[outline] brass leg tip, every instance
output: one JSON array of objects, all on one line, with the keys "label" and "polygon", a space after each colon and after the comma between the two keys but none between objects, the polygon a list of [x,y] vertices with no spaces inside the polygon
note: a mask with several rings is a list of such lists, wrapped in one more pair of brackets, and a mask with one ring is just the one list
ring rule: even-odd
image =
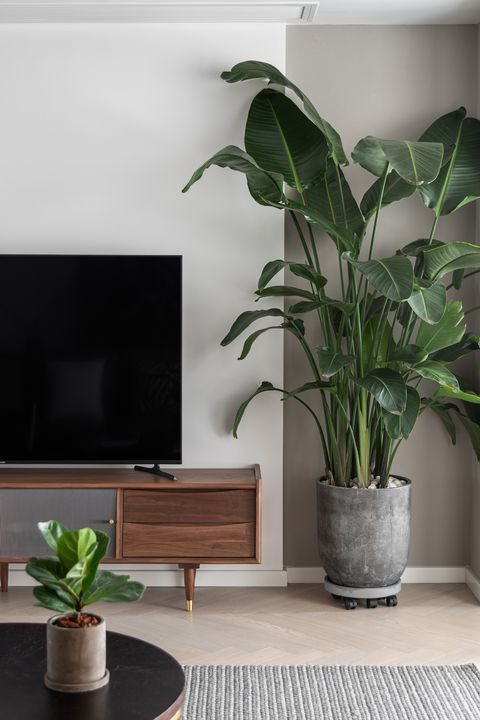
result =
[{"label": "brass leg tip", "polygon": [[186,602],[186,606],[187,612],[192,612],[193,610],[193,600],[187,600]]}]

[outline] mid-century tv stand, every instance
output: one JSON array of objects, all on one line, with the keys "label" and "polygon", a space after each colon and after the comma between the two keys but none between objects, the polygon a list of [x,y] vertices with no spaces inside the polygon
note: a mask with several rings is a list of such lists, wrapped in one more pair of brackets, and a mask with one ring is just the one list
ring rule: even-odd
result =
[{"label": "mid-century tv stand", "polygon": [[235,469],[177,469],[175,482],[157,475],[146,477],[132,469],[0,469],[0,582],[3,593],[8,590],[8,569],[10,563],[24,563],[32,555],[46,555],[46,549],[37,527],[37,521],[55,519],[71,528],[88,527],[105,531],[110,537],[110,556],[104,560],[108,563],[175,564],[183,569],[187,610],[193,609],[196,570],[202,564],[236,564],[259,563],[261,558],[261,481],[259,465]]}]

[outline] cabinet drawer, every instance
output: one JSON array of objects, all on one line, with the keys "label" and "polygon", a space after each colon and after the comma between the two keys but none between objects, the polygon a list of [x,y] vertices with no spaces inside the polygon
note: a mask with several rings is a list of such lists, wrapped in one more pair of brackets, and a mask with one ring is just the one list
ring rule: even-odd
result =
[{"label": "cabinet drawer", "polygon": [[134,523],[164,523],[179,524],[184,523],[205,524],[254,523],[256,514],[256,497],[255,490],[235,490],[217,491],[180,491],[126,490],[124,494],[124,521]]},{"label": "cabinet drawer", "polygon": [[204,557],[253,558],[255,554],[255,523],[241,523],[229,525],[202,525],[198,526],[137,523],[125,523],[123,534],[123,558],[148,557],[169,558]]}]

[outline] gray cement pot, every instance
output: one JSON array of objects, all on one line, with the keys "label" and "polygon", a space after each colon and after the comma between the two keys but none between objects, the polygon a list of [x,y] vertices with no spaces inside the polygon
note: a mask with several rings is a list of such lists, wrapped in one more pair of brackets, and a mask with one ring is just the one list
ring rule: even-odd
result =
[{"label": "gray cement pot", "polygon": [[55,621],[62,616],[58,615],[49,619],[47,623],[47,672],[44,679],[45,685],[52,690],[70,693],[84,692],[97,689],[107,684],[109,680],[109,673],[106,669],[106,625],[103,617],[96,615],[100,622],[96,626],[84,628],[66,628],[55,625]]},{"label": "gray cement pot", "polygon": [[318,544],[321,562],[328,577],[334,584],[355,588],[376,588],[387,587],[398,583],[407,564],[410,536],[411,482],[405,478],[400,479],[407,480],[407,484],[399,488],[359,489],[330,486],[319,480],[317,487]]}]

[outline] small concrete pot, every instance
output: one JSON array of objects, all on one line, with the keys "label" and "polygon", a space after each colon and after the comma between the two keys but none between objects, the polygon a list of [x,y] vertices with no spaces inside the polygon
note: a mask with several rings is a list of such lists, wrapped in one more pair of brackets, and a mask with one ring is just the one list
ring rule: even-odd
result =
[{"label": "small concrete pot", "polygon": [[52,690],[69,693],[85,692],[95,690],[109,683],[109,673],[106,667],[106,625],[103,617],[96,615],[100,622],[95,626],[83,628],[64,628],[54,623],[63,615],[58,615],[49,619],[47,623],[47,671],[44,678],[45,685]]},{"label": "small concrete pot", "polygon": [[321,562],[329,580],[337,585],[353,588],[379,588],[392,586],[399,582],[407,564],[410,538],[411,481],[401,477],[407,483],[401,487],[370,489],[347,488],[331,486],[319,480],[317,486],[318,545]]}]

